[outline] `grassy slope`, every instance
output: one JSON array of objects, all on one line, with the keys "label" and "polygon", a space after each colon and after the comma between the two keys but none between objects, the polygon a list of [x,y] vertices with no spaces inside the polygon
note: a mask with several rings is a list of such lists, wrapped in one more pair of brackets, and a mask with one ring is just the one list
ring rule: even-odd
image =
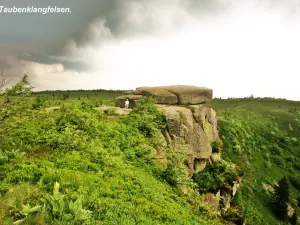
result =
[{"label": "grassy slope", "polygon": [[126,91],[121,91],[123,90],[118,91],[102,90],[85,90],[87,91],[79,90],[71,90],[69,91],[51,91],[37,92],[32,96],[42,96],[52,100],[63,100],[64,96],[67,96],[67,99],[70,100],[81,98],[98,99],[102,100],[106,105],[109,104],[113,104],[114,99],[119,96],[122,95],[126,94]]},{"label": "grassy slope", "polygon": [[[75,201],[80,194],[84,196],[83,208],[93,211],[93,218],[99,219],[104,224],[117,223],[178,224],[188,224],[197,223],[202,224],[209,223],[205,213],[199,213],[194,204],[190,205],[187,199],[182,197],[164,181],[157,177],[144,156],[135,157],[133,152],[127,150],[135,146],[144,146],[150,140],[133,131],[132,127],[110,118],[101,119],[101,125],[92,123],[99,130],[103,131],[102,136],[98,139],[91,142],[95,149],[94,153],[85,150],[81,151],[76,149],[84,142],[86,133],[89,137],[95,130],[80,132],[72,129],[61,133],[54,129],[45,134],[48,128],[53,128],[55,119],[61,116],[60,112],[48,113],[41,109],[21,114],[11,120],[8,125],[15,144],[13,148],[23,148],[20,143],[26,146],[26,155],[21,161],[11,160],[10,164],[2,166],[0,178],[4,178],[0,190],[3,193],[9,190],[0,200],[0,217],[6,215],[10,219],[24,218],[17,213],[22,209],[20,203],[40,204],[40,200],[52,191],[53,182],[58,181],[61,185],[61,190],[66,196],[66,202],[71,199]],[[251,224],[274,224],[278,222],[272,212],[269,203],[272,195],[263,189],[263,183],[274,186],[274,180],[278,180],[284,176],[293,175],[297,177],[299,170],[299,134],[300,104],[296,102],[270,99],[231,99],[227,100],[214,100],[211,105],[217,112],[220,128],[220,135],[225,144],[222,157],[237,164],[245,170],[244,182],[234,202],[243,207],[247,222]],[[74,104],[76,96],[65,101],[52,100],[42,103],[46,107],[53,105]],[[130,147],[114,146],[121,140],[130,140],[134,141],[137,136],[143,141]],[[58,146],[44,149],[43,138],[54,134],[58,135],[51,140]],[[109,102],[115,97],[115,92],[96,96]],[[294,204],[295,199],[299,194],[299,190],[291,186],[291,199]],[[94,156],[104,151],[107,158],[94,162]],[[41,221],[46,220],[48,216],[35,217]],[[11,143],[2,144],[1,148],[14,145]],[[31,172],[39,167],[37,175]],[[7,136],[7,141],[13,140]],[[66,142],[69,145],[59,145]],[[211,224],[217,224],[215,219]],[[79,97],[86,97],[85,93]],[[20,196],[18,199],[11,196]],[[130,135],[124,136],[128,131]],[[73,138],[77,135],[79,140]]]},{"label": "grassy slope", "polygon": [[[263,188],[264,183],[274,186],[275,182],[285,176],[289,177],[293,176],[299,183],[300,148],[299,144],[300,138],[300,102],[270,99],[230,99],[226,100],[214,100],[211,105],[217,112],[220,129],[220,135],[224,142],[224,148],[222,156],[225,160],[231,161],[242,167],[245,173],[243,184],[234,202],[243,207],[245,213],[246,219],[249,224],[275,224],[278,222],[271,211],[270,202],[272,198],[271,193]],[[291,189],[291,202],[296,205],[296,199],[300,193],[297,185],[290,185]]]},{"label": "grassy slope", "polygon": [[[14,221],[25,219],[25,224],[219,224],[218,220],[210,217],[193,198],[184,197],[161,178],[160,173],[151,163],[152,144],[156,143],[157,124],[153,122],[151,115],[140,117],[140,113],[117,118],[104,115],[92,109],[97,105],[97,101],[81,99],[61,102],[51,100],[38,103],[41,108],[31,109],[35,102],[30,100],[26,102],[24,108],[8,118],[1,128],[3,132],[1,138],[0,149],[14,154],[9,156],[8,161],[5,153],[0,154],[0,224],[10,224]],[[43,108],[54,105],[59,104],[62,109],[53,111]],[[60,184],[59,193],[52,187],[56,181]],[[18,150],[26,154],[19,160]]]}]

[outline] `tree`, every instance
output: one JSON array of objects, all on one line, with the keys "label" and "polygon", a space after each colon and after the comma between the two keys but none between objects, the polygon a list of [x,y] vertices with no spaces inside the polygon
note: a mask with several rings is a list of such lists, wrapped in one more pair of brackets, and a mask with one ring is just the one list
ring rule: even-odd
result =
[{"label": "tree", "polygon": [[[4,93],[3,91],[3,87],[8,84],[11,80],[8,80],[3,74],[3,72],[1,72],[0,89],[0,135],[1,133],[1,123],[6,119],[12,114],[14,114],[19,110],[21,109],[24,104],[26,104],[24,97],[30,96],[31,92],[33,88],[30,84],[28,79],[28,75],[25,74],[21,80],[10,88],[5,89]],[[9,98],[12,96],[18,96],[17,98],[13,99],[13,101]]]},{"label": "tree", "polygon": [[5,77],[3,73],[4,71],[2,68],[0,75],[0,93],[1,93],[3,88],[9,83],[10,83],[12,79],[8,79],[6,76]]},{"label": "tree", "polygon": [[285,176],[284,178],[279,181],[278,183],[279,185],[275,188],[274,197],[274,212],[275,212],[278,219],[282,220],[282,221],[287,219],[288,217],[288,211],[289,193],[289,185],[287,180]]},{"label": "tree", "polygon": [[33,88],[30,84],[28,79],[28,75],[26,73],[21,80],[16,84],[11,87],[12,88],[7,88],[4,93],[4,96],[11,96],[15,95],[16,96],[25,97],[31,95],[32,90]]}]

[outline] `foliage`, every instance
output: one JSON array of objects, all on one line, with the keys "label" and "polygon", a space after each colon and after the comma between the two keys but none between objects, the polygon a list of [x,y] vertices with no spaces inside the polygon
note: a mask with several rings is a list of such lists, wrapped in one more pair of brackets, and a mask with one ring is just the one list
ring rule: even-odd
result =
[{"label": "foliage", "polygon": [[220,163],[215,163],[205,168],[205,170],[201,172],[194,174],[193,174],[192,178],[198,185],[200,189],[215,191],[219,189],[221,189],[227,186],[231,186],[233,183],[233,181],[236,181],[239,175],[238,169],[234,168],[232,168],[228,165],[224,163],[218,162]]},{"label": "foliage", "polygon": [[28,75],[25,74],[21,80],[16,84],[11,87],[12,88],[7,88],[4,93],[5,98],[6,97],[15,95],[20,96],[28,96],[30,95],[33,88],[31,85],[30,87]]},{"label": "foliage", "polygon": [[[225,100],[215,99],[211,105],[217,112],[220,137],[224,144],[222,152],[222,158],[239,166],[245,174],[243,177],[243,183],[239,189],[238,193],[234,199],[237,205],[242,207],[245,218],[247,224],[278,224],[278,219],[272,211],[272,190],[276,187],[277,181],[286,176],[291,183],[290,190],[291,199],[296,199],[299,194],[298,183],[298,178],[300,157],[299,152],[300,114],[294,113],[300,109],[300,102],[278,99],[256,98],[252,99],[247,98],[243,99],[231,99]],[[289,112],[292,107],[294,112]]]},{"label": "foliage", "polygon": [[219,219],[210,217],[208,211],[203,210],[202,204],[199,199],[190,204],[190,200],[183,196],[162,177],[161,172],[153,163],[153,155],[156,147],[160,142],[161,129],[165,128],[165,119],[149,99],[144,99],[139,106],[128,115],[124,116],[109,116],[96,109],[103,102],[83,96],[79,99],[71,97],[66,100],[52,100],[50,95],[44,101],[29,97],[24,98],[19,96],[14,99],[21,102],[21,107],[7,117],[1,127],[2,131],[0,146],[0,210],[0,221],[7,225],[14,222],[26,224],[220,224]]},{"label": "foliage", "polygon": [[[6,89],[3,94],[0,94],[0,121],[4,121],[6,119],[11,115],[17,113],[18,110],[22,110],[26,104],[25,100],[24,102],[24,97],[29,97],[33,88],[29,83],[28,79],[28,75],[24,75],[24,77],[17,83],[10,88]],[[17,96],[20,98],[16,99],[11,99],[11,96]],[[1,131],[0,129],[0,133],[1,135]],[[1,125],[0,128],[1,130]]]},{"label": "foliage", "polygon": [[295,175],[291,175],[288,177],[290,182],[294,187],[295,188],[298,190],[300,190],[300,177]]},{"label": "foliage", "polygon": [[237,207],[231,207],[224,213],[223,218],[224,218],[228,221],[230,221],[235,224],[241,225],[244,224],[244,220],[241,208],[236,206]]},{"label": "foliage", "polygon": [[222,140],[216,140],[218,141],[214,141],[211,143],[212,151],[213,153],[217,153],[221,152],[222,148],[223,148],[223,144]]},{"label": "foliage", "polygon": [[40,95],[36,97],[35,101],[32,105],[33,110],[34,109],[38,109],[44,107],[47,100],[47,97],[46,96],[42,96]]},{"label": "foliage", "polygon": [[[177,187],[185,185],[192,189],[195,184],[187,178],[186,165],[181,164],[181,158],[167,149],[168,167],[164,172],[160,170],[152,163],[156,145],[160,144],[161,131],[165,128],[166,122],[164,117],[157,109],[150,98],[144,98],[130,114],[125,116],[109,116],[96,109],[100,104],[112,105],[115,97],[124,93],[104,90],[82,91],[59,91],[34,93],[33,97],[11,92],[7,98],[1,97],[0,120],[0,221],[7,225],[22,219],[24,224],[221,224],[219,218],[210,216],[209,211],[201,200],[199,192],[189,192],[189,197],[179,193]],[[213,100],[212,106],[217,112],[221,142],[212,144],[213,152],[222,152],[222,158],[238,165],[245,174],[241,185],[233,201],[235,207],[226,215],[229,220],[236,221],[244,214],[246,224],[277,224],[278,220],[271,210],[272,188],[276,187],[276,180],[286,175],[291,183],[289,198],[295,202],[299,194],[297,179],[300,168],[299,159],[300,103],[283,100],[250,98],[244,99]],[[193,175],[199,188],[213,190],[230,185],[241,173],[225,163],[211,166],[201,173]],[[59,187],[54,195],[53,186],[57,182]],[[263,184],[269,184],[271,190],[265,191]],[[39,206],[37,211],[29,213],[31,208]],[[65,93],[70,94],[66,100],[62,100]]]},{"label": "foliage", "polygon": [[286,220],[288,217],[288,206],[290,193],[289,192],[289,185],[287,179],[287,178],[283,177],[285,178],[281,179],[278,183],[278,187],[275,188],[274,197],[274,212],[275,212],[277,217],[281,220]]},{"label": "foliage", "polygon": [[20,219],[14,222],[13,224],[20,224],[27,220],[28,217],[32,214],[40,210],[41,206],[39,205],[32,207],[28,204],[24,205],[22,203],[22,210],[20,212],[21,215],[25,217],[22,219]]},{"label": "foliage", "polygon": [[45,199],[41,200],[45,203],[44,206],[44,210],[50,211],[53,217],[56,218],[61,221],[71,221],[76,224],[82,222],[87,221],[90,219],[91,215],[91,211],[83,209],[82,198],[82,196],[79,196],[75,202],[66,200],[64,195],[61,194],[59,190],[60,186],[59,183],[55,182],[53,189],[53,195],[51,195],[47,194]]},{"label": "foliage", "polygon": [[169,149],[167,149],[168,153],[168,163],[167,168],[161,175],[170,185],[174,187],[178,187],[181,185],[186,185],[190,186],[190,182],[192,182],[188,179],[188,172],[186,166],[182,163],[184,160],[183,156],[179,154],[177,154],[173,152]]},{"label": "foliage", "polygon": [[113,108],[109,108],[105,110],[104,109],[104,113],[109,116],[115,116],[119,114],[115,111],[117,110]]},{"label": "foliage", "polygon": [[141,132],[146,136],[149,137],[154,136],[159,130],[163,130],[166,126],[166,120],[162,113],[158,110],[154,104],[155,103],[155,99],[151,97],[144,97],[138,102],[137,107],[132,110],[129,115],[129,118],[127,119],[127,123],[130,123]]}]

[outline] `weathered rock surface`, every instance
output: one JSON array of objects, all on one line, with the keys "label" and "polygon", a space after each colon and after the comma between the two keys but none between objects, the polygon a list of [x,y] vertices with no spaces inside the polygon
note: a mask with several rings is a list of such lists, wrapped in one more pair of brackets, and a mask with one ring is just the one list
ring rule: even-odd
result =
[{"label": "weathered rock surface", "polygon": [[217,162],[221,161],[221,157],[220,153],[212,153],[211,159],[213,163],[217,163]]},{"label": "weathered rock surface", "polygon": [[124,95],[120,96],[115,99],[115,106],[117,107],[124,108],[125,106],[125,102],[127,98],[129,101],[129,108],[135,108],[138,100],[139,100],[144,96],[140,95],[136,95],[132,94],[130,95]]},{"label": "weathered rock surface", "polygon": [[189,104],[191,105],[196,104],[200,104],[210,100],[212,100],[213,94],[213,90],[208,88],[203,87],[191,86],[179,85],[176,85],[172,86],[162,86],[161,88],[176,95],[178,99],[178,104]]},{"label": "weathered rock surface", "polygon": [[240,177],[239,176],[237,180],[233,182],[232,186],[226,188],[221,191],[222,199],[222,201],[220,203],[222,204],[222,208],[225,213],[231,206],[231,203],[233,198],[236,194],[239,187],[242,181],[242,178]]},{"label": "weathered rock surface", "polygon": [[97,109],[107,114],[111,114],[112,116],[114,115],[118,116],[116,115],[126,115],[130,113],[131,109],[126,109],[118,107],[108,106],[100,106],[102,107],[98,107]]},{"label": "weathered rock surface", "polygon": [[124,107],[124,103],[127,97],[132,100],[132,108],[134,108],[136,104],[136,100],[140,99],[142,95],[143,96],[154,96],[157,100],[157,104],[183,105],[195,105],[205,103],[208,101],[212,100],[213,94],[213,90],[208,88],[202,87],[193,86],[179,85],[174,85],[170,86],[146,87],[139,87],[134,90],[131,95],[126,95],[116,98],[116,106],[120,107]]},{"label": "weathered rock surface", "polygon": [[157,104],[177,104],[178,102],[177,96],[174,94],[163,89],[159,87],[141,87],[136,90],[144,96],[152,96],[156,97],[157,101]]},{"label": "weathered rock surface", "polygon": [[187,167],[190,175],[194,172],[198,172],[204,169],[212,154],[211,142],[219,139],[217,129],[217,122],[215,118],[215,112],[206,105],[198,105],[191,108],[179,106],[157,105],[157,106],[165,116],[167,121],[167,133],[165,137],[172,150],[177,154],[181,154],[183,157],[184,163]]},{"label": "weathered rock surface", "polygon": [[217,215],[219,211],[220,207],[220,203],[221,197],[220,192],[219,190],[216,194],[210,193],[206,193],[203,197],[203,201],[208,204],[208,205],[210,209],[210,214],[213,215]]}]

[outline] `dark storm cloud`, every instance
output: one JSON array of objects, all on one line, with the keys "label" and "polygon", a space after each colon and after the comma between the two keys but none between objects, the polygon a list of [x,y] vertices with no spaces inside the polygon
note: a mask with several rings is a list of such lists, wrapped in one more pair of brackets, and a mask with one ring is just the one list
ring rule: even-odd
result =
[{"label": "dark storm cloud", "polygon": [[[91,69],[87,65],[82,62],[74,61],[65,61],[58,59],[52,56],[59,55],[62,49],[69,39],[76,35],[76,33],[83,31],[88,24],[104,12],[109,12],[111,7],[111,1],[78,1],[66,0],[62,2],[57,0],[48,1],[30,0],[19,1],[17,0],[1,0],[0,5],[7,7],[24,7],[28,6],[41,7],[55,6],[60,7],[69,7],[73,13],[67,14],[48,14],[44,15],[38,14],[0,14],[0,42],[6,46],[0,46],[0,66],[5,68],[20,67],[20,59],[46,64],[61,63],[67,69],[72,69],[78,71]],[[28,53],[25,57],[24,52]]]},{"label": "dark storm cloud", "polygon": [[[67,14],[48,14],[44,15],[38,14],[0,14],[0,43],[15,45],[22,45],[28,49],[33,49],[38,53],[31,58],[26,59],[44,63],[57,63],[57,61],[48,56],[60,56],[64,54],[63,48],[70,40],[74,40],[77,47],[82,47],[99,43],[104,39],[113,37],[117,39],[122,37],[155,33],[159,26],[159,20],[153,12],[163,6],[178,4],[188,12],[199,18],[210,13],[219,13],[226,8],[231,1],[213,0],[103,0],[95,1],[53,0],[49,1],[31,0],[2,0],[0,4],[6,7],[24,7],[28,6],[41,7],[55,6],[60,7],[69,7],[73,13]],[[81,69],[87,69],[89,66],[75,62],[60,62],[68,68]],[[174,17],[174,27],[180,26],[181,19],[180,15]],[[145,16],[142,18],[131,18],[133,12]],[[99,29],[106,29],[105,33],[109,33],[110,36],[99,34]],[[103,26],[97,27],[97,20],[104,20]],[[91,24],[96,24],[92,28]]]},{"label": "dark storm cloud", "polygon": [[[69,14],[49,14],[45,15],[35,14],[0,14],[0,43],[24,44],[29,47],[35,48],[46,54],[58,54],[69,39],[74,39],[78,46],[83,46],[95,41],[92,33],[88,33],[87,26],[92,22],[100,18],[105,20],[105,27],[117,38],[123,35],[134,35],[154,32],[157,27],[157,18],[149,16],[140,21],[130,21],[129,18],[132,11],[133,7],[139,7],[138,11],[144,13],[156,7],[160,8],[162,3],[171,5],[175,2],[185,9],[187,12],[200,19],[211,14],[219,14],[226,11],[230,6],[243,1],[231,0],[133,0],[103,0],[95,1],[53,0],[49,1],[31,0],[2,0],[0,4],[9,7],[15,6],[20,7],[30,6],[41,7],[55,6],[62,7],[69,7],[73,12]],[[296,10],[299,4],[297,0],[263,0],[258,3],[267,7],[276,8],[281,8],[292,12]],[[180,24],[180,18],[176,21]]]},{"label": "dark storm cloud", "polygon": [[[216,13],[224,13],[230,5],[232,1],[212,0],[110,0],[103,4],[101,10],[100,9],[94,19],[103,19],[105,28],[109,30],[114,37],[118,38],[126,36],[141,35],[145,34],[148,35],[157,31],[160,25],[155,11],[161,7],[165,7],[177,5],[183,8],[188,14],[192,14],[196,17],[200,19],[206,16],[211,16]],[[95,42],[94,38],[95,36],[91,30],[85,27],[77,32],[73,37],[78,47],[79,46],[84,46]],[[174,16],[173,27],[180,27],[182,17],[178,14]],[[136,18],[136,20],[132,20],[132,14],[136,13],[144,16],[141,18]]]}]

